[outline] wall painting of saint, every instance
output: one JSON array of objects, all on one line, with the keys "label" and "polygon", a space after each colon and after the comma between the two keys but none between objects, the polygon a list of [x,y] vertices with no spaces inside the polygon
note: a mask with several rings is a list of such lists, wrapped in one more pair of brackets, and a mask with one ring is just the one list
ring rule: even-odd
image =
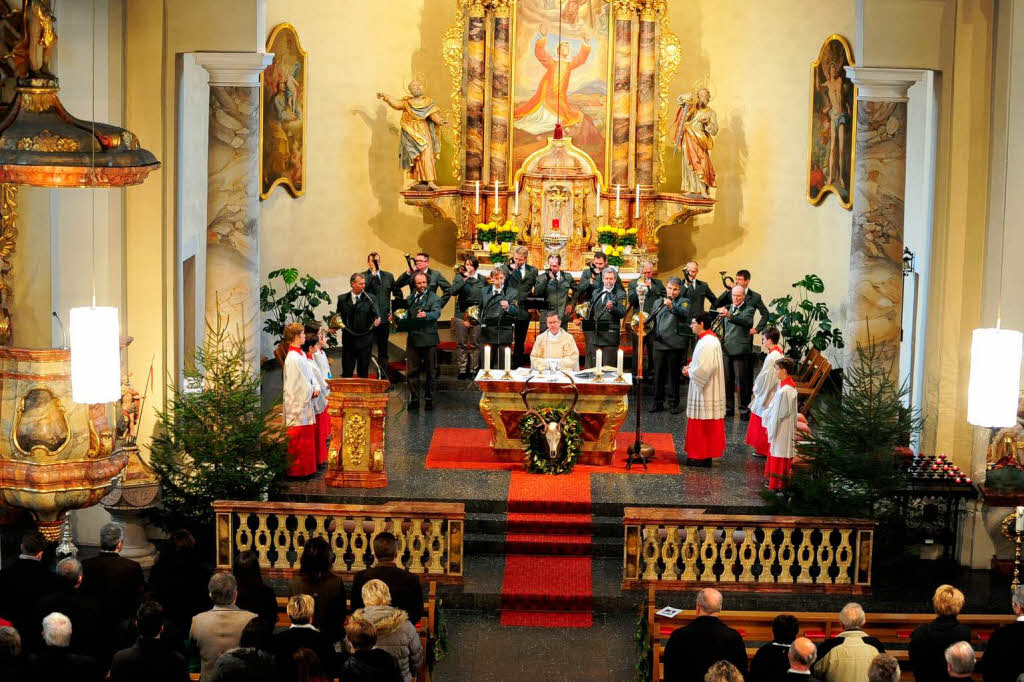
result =
[{"label": "wall painting of saint", "polygon": [[305,154],[305,135],[307,60],[306,53],[301,47],[296,30],[291,24],[283,23],[274,28],[267,41],[267,51],[275,55],[273,61],[261,75],[260,121],[260,155],[261,199],[267,199],[278,185],[284,186],[294,198],[304,194]]},{"label": "wall painting of saint", "polygon": [[829,192],[834,193],[843,208],[850,209],[852,205],[855,150],[855,135],[857,123],[856,88],[847,75],[844,67],[854,64],[850,47],[846,39],[837,34],[832,34],[825,41],[816,60],[811,65],[811,107],[809,153],[808,200],[813,204],[819,204]]},{"label": "wall painting of saint", "polygon": [[545,146],[560,119],[566,137],[571,137],[574,145],[587,152],[604,172],[608,117],[609,44],[609,5],[602,0],[520,0],[516,5],[513,65],[512,162],[510,176],[519,169],[527,156]]}]

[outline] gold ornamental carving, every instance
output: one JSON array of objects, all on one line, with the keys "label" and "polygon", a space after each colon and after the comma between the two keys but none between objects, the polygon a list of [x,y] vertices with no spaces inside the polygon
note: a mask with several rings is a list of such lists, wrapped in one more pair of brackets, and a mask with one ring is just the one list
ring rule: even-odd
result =
[{"label": "gold ornamental carving", "polygon": [[74,152],[79,150],[80,146],[78,142],[72,139],[58,136],[48,130],[44,130],[34,137],[25,137],[18,140],[16,148],[20,151],[49,152]]},{"label": "gold ornamental carving", "polygon": [[21,106],[24,110],[35,113],[39,113],[51,109],[53,106],[55,89],[45,88],[34,89],[26,88],[21,90]]},{"label": "gold ornamental carving", "polygon": [[639,0],[640,4],[640,15],[642,21],[654,21],[667,12],[666,0]]},{"label": "gold ornamental carving", "polygon": [[369,451],[369,432],[367,419],[357,413],[346,418],[344,426],[343,449],[343,462],[349,462],[356,467],[361,466]]},{"label": "gold ornamental carving", "polygon": [[510,17],[511,13],[512,0],[490,0],[490,4],[492,8],[493,15],[498,18],[506,18]]},{"label": "gold ornamental carving", "polygon": [[456,22],[446,30],[442,37],[442,60],[449,74],[452,89],[449,99],[449,110],[446,117],[450,124],[442,127],[442,134],[453,147],[451,162],[455,181],[460,180],[461,174],[462,93],[463,64],[464,54],[464,37],[466,21],[467,0],[459,0],[456,13]]},{"label": "gold ornamental carving", "polygon": [[373,452],[370,466],[370,470],[374,472],[380,472],[384,471],[384,453],[383,449],[378,449]]},{"label": "gold ornamental carving", "polygon": [[638,12],[638,5],[637,0],[611,0],[613,13],[616,20],[630,20]]},{"label": "gold ornamental carving", "polygon": [[14,253],[18,231],[16,226],[17,194],[18,190],[17,185],[5,183],[0,185],[0,345],[7,345],[11,343],[12,337],[12,323],[9,313],[9,304],[12,294],[10,279],[10,275],[13,265],[10,258]]},{"label": "gold ornamental carving", "polygon": [[656,175],[658,184],[666,182],[666,175],[664,162],[668,122],[669,100],[669,88],[681,62],[682,47],[679,37],[671,31],[666,10],[660,12],[660,25],[658,91],[658,120],[656,145],[657,151],[657,162]]},{"label": "gold ornamental carving", "polygon": [[[47,386],[37,386],[24,393],[18,402],[17,410],[12,424],[11,441],[17,451],[23,455],[33,457],[54,457],[70,445],[72,440],[72,427],[66,411],[58,395]],[[89,423],[90,443],[95,429],[90,419]],[[87,456],[93,458],[91,451]]]}]

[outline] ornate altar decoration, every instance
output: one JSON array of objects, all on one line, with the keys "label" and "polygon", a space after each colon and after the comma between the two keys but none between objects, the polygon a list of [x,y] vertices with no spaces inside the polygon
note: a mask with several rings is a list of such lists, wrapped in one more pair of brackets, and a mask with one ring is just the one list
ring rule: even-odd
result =
[{"label": "ornate altar decoration", "polygon": [[58,539],[66,511],[88,507],[98,503],[121,475],[129,457],[125,452],[114,450],[114,433],[108,416],[109,404],[86,405],[73,403],[71,398],[70,353],[64,349],[30,349],[0,348],[0,431],[4,436],[0,441],[0,504],[29,510],[37,519],[40,531],[51,541]]},{"label": "ornate altar decoration", "polygon": [[387,486],[387,475],[385,467],[385,435],[389,382],[385,379],[336,378],[329,380],[328,412],[331,422],[327,472],[324,480],[330,487],[349,487],[378,488]]},{"label": "ornate altar decoration", "polygon": [[442,56],[452,78],[450,109],[446,114],[455,151],[452,169],[459,185],[401,192],[407,204],[425,208],[455,224],[457,261],[471,254],[487,264],[491,257],[476,234],[478,225],[512,219],[536,264],[547,254],[560,253],[565,269],[578,270],[586,266],[584,255],[596,245],[596,228],[607,223],[617,231],[635,229],[635,244],[623,258],[623,268],[633,271],[644,258],[657,262],[659,229],[714,210],[714,198],[661,191],[668,112],[668,87],[681,59],[679,39],[668,29],[667,0],[564,0],[556,5],[544,0],[458,0],[458,20],[442,38]]},{"label": "ornate altar decoration", "polygon": [[583,438],[582,419],[574,410],[580,396],[571,374],[563,371],[574,391],[571,403],[566,407],[541,406],[537,408],[531,407],[527,399],[529,393],[537,389],[529,389],[530,376],[526,380],[520,395],[527,411],[520,421],[519,429],[525,453],[524,466],[528,473],[570,474],[582,450]]}]

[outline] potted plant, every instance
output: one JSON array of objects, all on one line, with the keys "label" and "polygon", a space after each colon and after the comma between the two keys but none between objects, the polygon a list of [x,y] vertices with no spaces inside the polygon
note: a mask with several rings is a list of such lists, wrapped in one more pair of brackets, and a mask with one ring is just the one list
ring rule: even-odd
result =
[{"label": "potted plant", "polygon": [[636,236],[637,234],[637,228],[628,228],[630,229],[620,230],[617,241],[619,246],[624,247],[624,253],[628,255],[632,254],[633,247],[635,247],[637,242]]},{"label": "potted plant", "polygon": [[[294,322],[307,323],[318,319],[316,311],[321,304],[331,302],[332,298],[311,275],[301,274],[297,268],[283,268],[268,273],[268,283],[262,286],[260,292],[260,311],[267,314],[264,320],[263,331],[272,336],[277,344],[282,340],[284,328],[287,324]],[[334,334],[328,334],[329,345],[333,347],[338,343]],[[330,320],[331,311],[319,318],[326,322]],[[278,287],[282,287],[283,291],[279,294]],[[274,282],[279,279],[279,283]]]},{"label": "potted plant", "polygon": [[786,354],[798,360],[802,358],[809,344],[821,352],[831,346],[840,349],[844,348],[844,342],[841,330],[832,325],[827,304],[820,300],[812,300],[808,294],[822,294],[825,288],[822,280],[817,274],[809,274],[791,285],[797,290],[797,295],[790,294],[784,297],[773,299],[769,304],[768,324],[778,328],[788,347]]}]

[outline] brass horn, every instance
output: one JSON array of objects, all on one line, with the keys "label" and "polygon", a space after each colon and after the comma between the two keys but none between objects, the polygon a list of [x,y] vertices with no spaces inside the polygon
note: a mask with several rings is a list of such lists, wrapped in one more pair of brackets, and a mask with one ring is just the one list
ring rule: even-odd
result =
[{"label": "brass horn", "polygon": [[393,312],[393,316],[394,320],[390,324],[390,331],[393,333],[398,331],[398,322],[406,320],[408,315],[408,309],[400,309]]},{"label": "brass horn", "polygon": [[[634,333],[639,333],[640,321],[641,313],[637,312],[632,315],[630,322],[630,327]],[[647,334],[653,326],[653,318],[644,312],[644,326],[645,334]]]},{"label": "brass horn", "polygon": [[339,313],[335,313],[335,314],[331,316],[328,322],[328,326],[331,332],[336,332],[338,329],[343,331],[346,329],[346,325],[344,321]]},{"label": "brass horn", "polygon": [[724,288],[731,290],[734,285],[735,287],[735,279],[726,275],[726,271],[720,271],[721,280]]},{"label": "brass horn", "polygon": [[591,303],[589,302],[585,302],[575,306],[574,313],[579,320],[587,319],[590,311]]},{"label": "brass horn", "polygon": [[479,324],[480,309],[480,305],[472,305],[465,311],[464,316],[464,321],[468,321],[472,324]]}]

